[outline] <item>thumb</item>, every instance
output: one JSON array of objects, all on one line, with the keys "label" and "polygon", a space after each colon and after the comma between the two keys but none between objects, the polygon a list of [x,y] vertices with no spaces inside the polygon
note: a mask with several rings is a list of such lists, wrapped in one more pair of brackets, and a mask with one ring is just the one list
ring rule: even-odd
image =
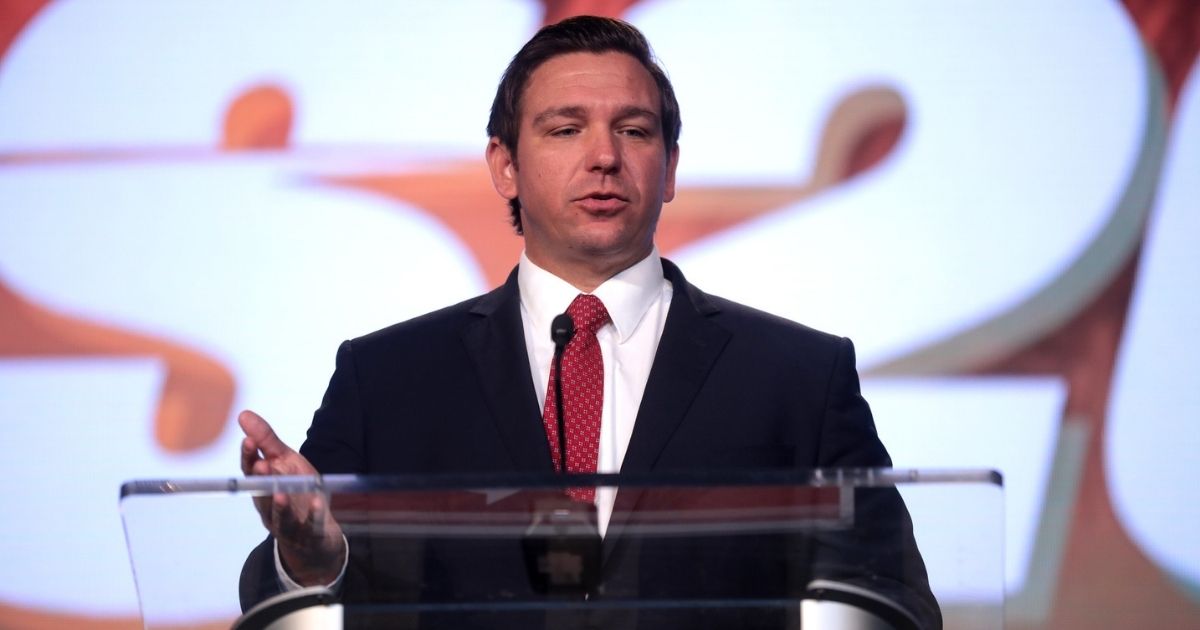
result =
[{"label": "thumb", "polygon": [[281,441],[267,421],[253,411],[245,410],[238,415],[238,423],[245,435],[253,441],[258,450],[262,451],[263,455],[268,459],[278,458],[296,452]]}]

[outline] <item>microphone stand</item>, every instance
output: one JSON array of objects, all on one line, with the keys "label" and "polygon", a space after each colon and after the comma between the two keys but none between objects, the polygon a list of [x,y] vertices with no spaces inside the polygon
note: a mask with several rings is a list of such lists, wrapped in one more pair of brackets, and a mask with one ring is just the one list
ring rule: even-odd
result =
[{"label": "microphone stand", "polygon": [[559,473],[567,473],[567,458],[564,413],[564,406],[562,392],[562,356],[566,346],[573,337],[575,332],[574,323],[570,315],[564,313],[555,317],[552,323],[551,336],[555,344],[554,365],[555,377],[554,381],[559,459],[560,464]]}]

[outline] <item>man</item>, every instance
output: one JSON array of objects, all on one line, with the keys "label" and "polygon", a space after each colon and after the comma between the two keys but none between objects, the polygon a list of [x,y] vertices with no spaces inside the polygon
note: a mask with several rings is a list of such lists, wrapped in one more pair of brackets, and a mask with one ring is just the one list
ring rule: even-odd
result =
[{"label": "man", "polygon": [[[336,473],[411,474],[561,470],[552,365],[556,346],[549,333],[554,316],[566,312],[582,325],[564,352],[567,471],[627,472],[890,466],[858,386],[851,343],[701,292],[654,250],[653,237],[662,206],[674,197],[680,117],[671,83],[654,61],[642,33],[620,21],[583,16],[544,28],[514,57],[499,86],[488,127],[487,161],[496,191],[509,202],[515,228],[524,235],[525,250],[510,280],[490,293],[343,344],[329,388],[299,454],[281,443],[264,420],[248,410],[238,418],[245,433],[241,464],[246,475]],[[347,567],[347,545],[337,524],[321,504],[279,496],[259,502],[263,520],[279,543],[268,540],[248,565],[250,590],[260,593],[272,586],[328,585],[372,580]],[[885,554],[905,556],[914,584],[900,584],[899,602],[931,627],[941,624],[914,547]],[[478,579],[485,563],[438,559],[437,570],[449,593],[462,595],[460,580]],[[650,586],[669,597],[667,585],[687,583],[670,568]],[[613,508],[612,495],[596,496],[602,529]],[[642,566],[639,584],[664,567]],[[729,589],[745,588],[747,580],[728,580]],[[911,547],[904,514],[900,537]],[[296,534],[322,530],[320,538]]]}]

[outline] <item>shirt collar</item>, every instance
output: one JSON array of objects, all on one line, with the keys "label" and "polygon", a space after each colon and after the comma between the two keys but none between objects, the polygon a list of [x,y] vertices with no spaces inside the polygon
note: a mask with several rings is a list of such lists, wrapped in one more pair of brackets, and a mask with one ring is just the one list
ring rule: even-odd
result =
[{"label": "shirt collar", "polygon": [[[664,279],[662,261],[655,247],[647,257],[604,282],[592,292],[603,302],[611,318],[618,343],[622,343],[634,333],[655,300],[662,292]],[[536,265],[522,251],[518,267],[518,284],[522,306],[530,318],[534,330],[549,329],[550,323],[556,315],[564,312],[580,291],[569,283]]]}]

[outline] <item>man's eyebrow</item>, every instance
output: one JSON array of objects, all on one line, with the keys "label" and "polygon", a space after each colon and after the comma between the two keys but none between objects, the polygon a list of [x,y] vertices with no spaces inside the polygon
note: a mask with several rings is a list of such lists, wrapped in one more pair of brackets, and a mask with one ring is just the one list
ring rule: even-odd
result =
[{"label": "man's eyebrow", "polygon": [[655,122],[659,122],[659,114],[643,107],[630,106],[621,110],[617,115],[617,120],[623,120],[627,118],[647,118]]},{"label": "man's eyebrow", "polygon": [[532,123],[535,127],[553,118],[584,118],[586,114],[586,109],[581,106],[564,106],[560,107],[556,107],[545,110],[535,116]]},{"label": "man's eyebrow", "polygon": [[656,112],[641,107],[633,106],[628,106],[620,110],[615,120],[625,120],[633,118],[643,118],[647,119],[653,124],[657,126],[659,123],[659,116]]},{"label": "man's eyebrow", "polygon": [[[587,109],[581,105],[556,107],[545,110],[535,116],[532,122],[533,126],[538,126],[553,118],[572,118],[581,119],[587,117]],[[657,125],[659,121],[659,115],[654,111],[644,108],[631,105],[618,110],[615,120],[624,120],[632,118],[645,118]]]}]

